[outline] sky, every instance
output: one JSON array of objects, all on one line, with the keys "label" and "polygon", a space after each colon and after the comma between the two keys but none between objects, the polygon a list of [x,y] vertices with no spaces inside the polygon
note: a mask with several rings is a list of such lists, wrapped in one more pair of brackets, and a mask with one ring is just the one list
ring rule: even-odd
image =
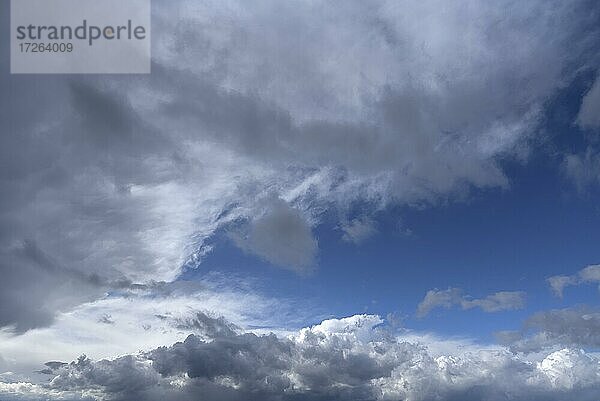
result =
[{"label": "sky", "polygon": [[80,400],[223,400],[548,401],[557,400],[597,401],[600,396],[600,8],[596,1],[570,0],[484,1],[229,1],[153,1],[151,75],[11,75],[9,61],[9,1],[0,0],[0,160],[0,401]]}]

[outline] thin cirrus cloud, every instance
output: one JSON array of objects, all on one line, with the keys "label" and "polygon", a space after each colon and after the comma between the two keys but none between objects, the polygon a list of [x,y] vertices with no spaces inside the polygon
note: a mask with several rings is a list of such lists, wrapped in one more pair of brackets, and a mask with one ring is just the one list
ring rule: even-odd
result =
[{"label": "thin cirrus cloud", "polygon": [[520,309],[524,308],[526,295],[524,292],[516,292],[502,291],[489,295],[484,298],[476,299],[464,294],[464,290],[457,288],[450,288],[446,290],[439,290],[435,289],[427,292],[424,298],[419,304],[417,310],[417,317],[421,318],[426,316],[433,310],[440,307],[448,309],[458,305],[464,310],[479,308],[485,312],[496,312]]}]

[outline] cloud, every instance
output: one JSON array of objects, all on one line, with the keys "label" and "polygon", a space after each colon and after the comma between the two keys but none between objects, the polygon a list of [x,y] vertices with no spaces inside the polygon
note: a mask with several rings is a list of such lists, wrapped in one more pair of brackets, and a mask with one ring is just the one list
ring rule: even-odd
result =
[{"label": "cloud", "polygon": [[549,349],[556,349],[562,347],[592,348],[596,349],[600,347],[600,311],[594,308],[586,307],[579,307],[539,312],[526,319],[522,332],[509,332],[501,333],[499,337],[505,343],[510,345],[512,351],[529,353]]},{"label": "cloud", "polygon": [[200,395],[206,400],[403,400],[418,401],[431,399],[472,401],[484,399],[499,399],[516,401],[577,399],[583,401],[594,401],[600,393],[600,360],[582,351],[562,349],[528,361],[503,350],[455,350],[452,354],[434,355],[422,344],[407,342],[395,337],[381,326],[382,321],[378,316],[359,315],[347,318],[327,320],[318,325],[300,330],[286,338],[232,331],[226,322],[213,320],[215,337],[209,341],[193,335],[171,346],[109,360],[93,361],[84,356],[67,365],[56,364],[50,367],[53,377],[48,384],[0,383],[0,394],[19,400],[30,400],[38,394],[51,399],[154,400],[194,400]]},{"label": "cloud", "polygon": [[596,80],[592,86],[583,98],[580,110],[577,119],[578,124],[587,128],[596,128],[600,127],[600,79],[596,78]]},{"label": "cloud", "polygon": [[[8,58],[0,60],[2,77],[0,98],[0,269],[2,273],[0,325],[22,331],[48,326],[58,314],[103,296],[106,288],[76,287],[74,277],[99,277],[108,284],[123,280],[136,284],[176,280],[187,262],[200,263],[209,237],[234,221],[249,221],[258,234],[249,248],[267,260],[297,270],[306,270],[313,260],[316,244],[306,233],[319,223],[324,210],[339,209],[341,217],[357,199],[380,207],[392,204],[428,205],[465,196],[472,189],[509,186],[500,162],[502,158],[524,159],[547,99],[569,82],[579,68],[592,62],[587,55],[596,53],[597,24],[585,1],[570,3],[555,1],[473,3],[441,6],[438,1],[380,1],[370,7],[361,2],[266,2],[259,4],[243,1],[204,2],[182,0],[162,3],[153,8],[153,73],[148,76],[98,76],[22,77],[10,75]],[[288,234],[299,242],[275,255],[266,242],[270,214],[254,215],[273,192],[306,218],[305,224],[297,220]],[[28,239],[70,279],[53,278],[36,260],[18,253]],[[8,51],[8,41],[1,41],[2,51]],[[3,15],[8,15],[8,4],[3,3]]]},{"label": "cloud", "polygon": [[[564,175],[574,183],[580,193],[585,193],[588,188],[600,183],[600,155],[594,145],[595,141],[588,141],[588,146],[585,151],[576,154],[570,153],[564,156],[562,168]],[[581,105],[577,118],[577,123],[581,128],[588,129],[596,129],[600,127],[600,78],[597,76],[595,82],[584,96]]]},{"label": "cloud", "polygon": [[600,284],[600,265],[591,265],[570,276],[566,276],[562,275],[549,277],[547,281],[555,295],[562,298],[563,296],[564,289],[569,286],[574,286],[591,283]]},{"label": "cloud", "polygon": [[447,290],[431,290],[427,292],[423,300],[419,304],[417,310],[417,317],[423,317],[429,314],[434,309],[439,307],[450,308],[461,303],[463,298],[462,290],[457,288],[450,288]]},{"label": "cloud", "polygon": [[247,252],[254,254],[275,265],[291,269],[299,273],[308,273],[314,268],[316,261],[316,255],[318,248],[317,240],[314,238],[309,224],[299,211],[294,209],[282,200],[277,200],[270,203],[263,215],[254,219],[250,224],[245,233],[235,232],[231,234],[236,245]]},{"label": "cloud", "polygon": [[590,147],[582,154],[569,154],[564,157],[563,166],[563,170],[567,178],[569,178],[575,185],[580,193],[584,193],[590,187],[600,182],[600,155]]},{"label": "cloud", "polygon": [[[217,317],[204,321],[198,319],[198,312],[213,316],[223,316],[245,328],[252,328],[255,332],[273,331],[283,333],[291,327],[300,327],[308,317],[319,313],[320,308],[307,301],[293,301],[265,297],[254,290],[248,278],[224,276],[212,272],[193,282],[157,283],[152,287],[114,291],[98,299],[77,306],[66,312],[58,313],[51,326],[43,329],[34,329],[18,335],[0,330],[0,354],[4,359],[4,363],[0,362],[0,374],[9,371],[19,375],[23,381],[47,361],[73,360],[83,353],[94,359],[112,358],[142,350],[147,351],[163,345],[182,340],[192,332],[202,338],[210,338],[215,328],[210,326],[211,322],[219,323]],[[43,350],[30,344],[44,344]]]},{"label": "cloud", "polygon": [[350,221],[342,223],[341,228],[343,233],[342,240],[356,244],[360,244],[377,233],[377,230],[375,221],[369,218],[364,217],[362,218],[355,218]]},{"label": "cloud", "polygon": [[482,299],[464,299],[461,304],[463,309],[480,308],[486,312],[495,312],[508,310],[521,309],[525,306],[525,292],[512,292],[502,291],[488,296]]},{"label": "cloud", "polygon": [[427,292],[422,302],[418,305],[417,312],[417,317],[424,317],[430,313],[433,309],[441,307],[448,309],[454,306],[459,306],[464,310],[479,308],[486,312],[495,312],[519,309],[524,307],[526,294],[523,292],[512,292],[504,291],[495,293],[480,299],[472,299],[471,297],[464,295],[462,290],[457,288],[450,288],[447,290],[431,290]]},{"label": "cloud", "polygon": [[563,297],[564,288],[568,286],[577,284],[577,277],[569,276],[552,276],[547,279],[547,281],[555,295],[561,298]]}]

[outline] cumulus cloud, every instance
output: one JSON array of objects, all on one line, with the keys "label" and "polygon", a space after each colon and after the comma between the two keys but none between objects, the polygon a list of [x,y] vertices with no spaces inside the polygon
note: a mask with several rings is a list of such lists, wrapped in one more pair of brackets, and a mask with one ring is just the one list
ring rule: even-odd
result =
[{"label": "cumulus cloud", "polygon": [[525,292],[515,292],[501,291],[480,299],[475,299],[464,294],[463,290],[456,288],[450,288],[446,290],[431,290],[427,292],[424,298],[418,306],[417,313],[417,317],[424,317],[430,313],[433,309],[441,307],[448,309],[454,306],[459,306],[464,310],[479,308],[486,312],[494,312],[521,309],[525,306]]},{"label": "cumulus cloud", "polygon": [[562,275],[549,277],[547,281],[555,295],[561,298],[563,297],[564,289],[569,286],[574,286],[591,283],[596,284],[600,284],[600,265],[590,265],[573,275],[568,276]]},{"label": "cumulus cloud", "polygon": [[93,361],[84,356],[69,364],[55,364],[49,367],[52,378],[48,384],[14,383],[0,383],[0,393],[5,398],[19,400],[43,399],[138,400],[194,400],[200,395],[206,400],[391,400],[424,401],[430,399],[472,401],[484,399],[496,399],[520,401],[577,399],[583,401],[594,401],[600,393],[600,360],[582,351],[563,349],[541,356],[536,361],[522,359],[502,349],[456,350],[453,354],[435,355],[422,344],[407,342],[397,338],[380,325],[384,322],[378,316],[360,315],[342,319],[328,320],[309,328],[302,329],[285,338],[240,332],[231,329],[225,321],[213,320],[211,326],[218,327],[212,340],[204,340],[194,334],[171,346],[109,360]]}]

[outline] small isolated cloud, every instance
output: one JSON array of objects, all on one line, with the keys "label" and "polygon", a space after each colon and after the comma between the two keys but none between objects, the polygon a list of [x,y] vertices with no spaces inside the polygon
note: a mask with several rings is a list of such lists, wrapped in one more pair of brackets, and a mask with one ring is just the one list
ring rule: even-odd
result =
[{"label": "small isolated cloud", "polygon": [[318,249],[317,241],[313,236],[311,227],[301,213],[282,200],[277,200],[270,203],[264,214],[251,222],[245,233],[237,232],[231,234],[236,245],[245,251],[254,254],[275,265],[301,273],[308,273],[314,268]]},{"label": "small isolated cloud", "polygon": [[429,314],[432,310],[440,307],[448,309],[455,306],[459,306],[464,310],[479,308],[486,312],[492,313],[502,311],[521,309],[525,306],[525,292],[515,292],[501,291],[480,299],[474,299],[464,294],[462,289],[456,288],[450,288],[446,290],[429,290],[422,302],[418,305],[417,312],[417,317],[424,317]]},{"label": "small isolated cloud", "polygon": [[371,237],[377,233],[377,230],[375,221],[367,217],[363,217],[361,218],[357,218],[347,222],[341,224],[341,228],[343,232],[342,240],[356,244],[360,244]]},{"label": "small isolated cloud", "polygon": [[547,281],[555,295],[561,298],[563,297],[564,289],[569,286],[575,286],[585,284],[600,284],[600,265],[590,265],[573,275],[568,276],[562,275],[553,276],[548,278]]}]

